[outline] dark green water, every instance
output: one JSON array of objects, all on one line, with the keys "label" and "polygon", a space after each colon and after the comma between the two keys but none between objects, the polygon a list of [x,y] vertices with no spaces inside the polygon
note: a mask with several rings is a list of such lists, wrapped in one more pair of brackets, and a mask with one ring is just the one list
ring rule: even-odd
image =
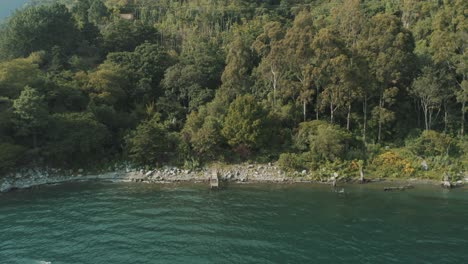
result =
[{"label": "dark green water", "polygon": [[291,186],[253,185],[233,186],[223,192],[209,192],[206,185],[159,185],[105,184],[88,183],[69,185],[43,187],[36,189],[19,191],[0,195],[0,263],[236,263],[468,263],[468,189],[446,191],[435,187],[421,186],[405,192],[387,193],[381,191],[381,186],[347,186],[345,194],[334,193],[326,186],[299,185]]}]

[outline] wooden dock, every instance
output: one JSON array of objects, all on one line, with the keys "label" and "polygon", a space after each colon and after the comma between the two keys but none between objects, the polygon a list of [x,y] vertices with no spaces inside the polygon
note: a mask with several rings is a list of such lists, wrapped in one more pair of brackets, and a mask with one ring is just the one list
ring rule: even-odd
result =
[{"label": "wooden dock", "polygon": [[210,189],[220,189],[219,180],[219,174],[217,170],[216,170],[214,171],[213,171],[211,176],[210,177],[209,181],[210,183]]}]

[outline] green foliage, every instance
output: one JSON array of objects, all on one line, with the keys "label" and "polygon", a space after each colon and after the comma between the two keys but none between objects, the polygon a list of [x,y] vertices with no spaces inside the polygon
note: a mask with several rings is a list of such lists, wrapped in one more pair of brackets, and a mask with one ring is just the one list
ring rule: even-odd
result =
[{"label": "green foliage", "polygon": [[8,143],[0,143],[0,170],[5,171],[3,170],[13,169],[17,164],[18,166],[24,153],[27,149],[25,147]]},{"label": "green foliage", "polygon": [[100,24],[103,20],[105,18],[109,15],[109,12],[107,8],[101,0],[93,0],[87,11],[88,19],[88,21],[93,23],[97,25]]},{"label": "green foliage", "polygon": [[48,121],[48,113],[47,106],[45,102],[45,98],[36,90],[28,86],[26,86],[17,99],[13,101],[13,105],[14,113],[17,118],[18,134],[26,136],[31,135],[33,136],[33,145],[35,149],[37,145],[36,137],[39,129],[44,128]]},{"label": "green foliage", "polygon": [[166,126],[160,122],[160,118],[156,115],[151,119],[143,122],[125,138],[126,144],[126,150],[129,156],[135,163],[145,165],[160,165],[171,160],[176,154],[178,142],[177,137],[169,132]]},{"label": "green foliage", "polygon": [[209,116],[204,119],[200,115],[199,113],[193,112],[187,118],[186,126],[183,128],[182,134],[185,138],[191,145],[195,154],[203,160],[208,160],[215,159],[220,152],[221,148],[222,139],[221,134],[221,124],[213,117]]},{"label": "green foliage", "polygon": [[299,129],[294,139],[296,148],[301,151],[312,151],[319,161],[324,160],[334,161],[335,160],[344,158],[352,137],[350,133],[338,126],[332,125],[323,121],[312,121],[308,122],[304,122],[299,125]]},{"label": "green foliage", "polygon": [[[355,176],[362,167],[372,176],[396,176],[436,178],[445,172],[460,176],[466,168],[467,152],[464,138],[468,97],[465,42],[467,1],[379,1],[339,0],[321,1],[299,0],[290,1],[204,0],[191,1],[61,0],[39,0],[14,14],[0,27],[0,140],[11,153],[3,155],[3,163],[13,166],[58,164],[65,167],[80,163],[92,163],[99,154],[103,160],[119,157],[125,153],[136,163],[148,165],[186,162],[186,167],[197,167],[204,162],[219,160],[237,161],[246,158],[259,162],[278,161],[287,170],[308,170],[308,175],[318,179],[328,178],[332,173]],[[429,171],[421,170],[422,158],[429,164]]]},{"label": "green foliage", "polygon": [[436,156],[442,156],[446,155],[455,154],[450,150],[454,150],[456,146],[455,144],[455,140],[448,135],[431,130],[427,130],[422,132],[421,136],[414,141],[409,144],[409,148],[417,155],[420,155],[425,157]]},{"label": "green foliage", "polygon": [[304,122],[300,123],[299,126],[297,134],[294,137],[294,144],[297,149],[301,151],[306,151],[310,149],[311,140],[310,142],[310,140],[315,134],[316,136],[319,126],[326,126],[329,124],[325,121],[315,120],[316,121]]},{"label": "green foliage", "polygon": [[89,82],[87,87],[87,91],[92,101],[97,104],[102,104],[115,105],[124,108],[127,103],[128,103],[126,99],[130,92],[130,86],[129,73],[126,69],[114,64],[107,62],[108,63],[101,64],[97,70],[89,75]]},{"label": "green foliage", "polygon": [[238,96],[232,103],[231,103],[223,124],[222,135],[226,138],[228,143],[233,149],[241,151],[246,154],[248,154],[242,151],[250,151],[255,150],[261,147],[266,143],[266,139],[264,137],[265,131],[265,119],[266,115],[265,112],[254,97],[250,95]]},{"label": "green foliage", "polygon": [[109,132],[105,126],[97,121],[94,115],[89,113],[68,113],[64,114],[56,114],[51,116],[51,120],[47,131],[48,143],[44,150],[45,155],[49,163],[61,166],[75,166],[81,163],[95,163],[96,159],[105,154],[104,150],[109,143]]},{"label": "green foliage", "polygon": [[317,127],[317,133],[312,135],[310,139],[310,148],[312,152],[316,153],[316,155],[322,159],[333,161],[344,157],[347,149],[347,145],[351,138],[351,135],[346,131],[336,126],[328,125],[326,126],[322,125]]},{"label": "green foliage", "polygon": [[371,162],[369,166],[371,171],[373,171],[376,175],[373,176],[400,178],[406,178],[410,177],[414,175],[415,169],[412,165],[411,161],[403,157],[399,152],[391,151],[386,151],[381,154],[375,157]]},{"label": "green foliage", "polygon": [[280,156],[278,160],[278,164],[283,170],[290,171],[300,171],[310,169],[315,167],[315,158],[311,152],[306,152],[304,153],[284,153],[280,154]]},{"label": "green foliage", "polygon": [[0,62],[0,96],[8,97],[13,99],[17,97],[25,86],[36,86],[40,84],[42,79],[43,75],[39,68],[39,65],[41,54],[37,53],[33,54],[27,58],[21,58],[3,62]]},{"label": "green foliage", "polygon": [[75,25],[71,14],[64,5],[55,4],[49,6],[45,5],[33,6],[15,13],[8,21],[4,30],[1,35],[0,50],[3,50],[6,56],[16,58],[29,56],[31,52],[43,50],[48,51],[55,46],[61,46],[67,53],[73,50],[76,46],[77,41],[80,35]]},{"label": "green foliage", "polygon": [[108,52],[132,51],[138,46],[146,41],[151,42],[155,42],[158,37],[157,31],[153,28],[138,22],[134,23],[130,21],[116,18],[105,27],[102,32],[103,38],[103,45]]}]

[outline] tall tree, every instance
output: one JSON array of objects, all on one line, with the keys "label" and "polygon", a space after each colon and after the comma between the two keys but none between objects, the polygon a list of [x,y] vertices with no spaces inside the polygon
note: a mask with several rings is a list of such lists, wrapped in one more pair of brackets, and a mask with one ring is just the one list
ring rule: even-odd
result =
[{"label": "tall tree", "polygon": [[351,98],[347,92],[347,88],[352,85],[351,82],[350,60],[343,42],[336,37],[336,33],[329,29],[325,28],[319,31],[312,44],[314,51],[314,61],[315,59],[314,75],[318,84],[322,87],[323,91],[319,97],[321,102],[321,106],[328,106],[330,113],[330,122],[334,123],[336,115],[335,114],[338,110],[344,107]]},{"label": "tall tree", "polygon": [[262,146],[264,133],[266,116],[264,111],[260,105],[254,97],[250,95],[244,95],[236,98],[231,104],[224,120],[224,124],[222,130],[222,135],[226,138],[229,145],[234,149],[240,151],[246,149],[250,152]]},{"label": "tall tree", "polygon": [[253,67],[254,59],[254,55],[252,51],[250,42],[241,32],[237,32],[234,37],[234,39],[229,46],[224,71],[221,77],[222,84],[222,88],[229,94],[229,98],[232,100],[238,95],[249,92],[250,86],[250,75]]},{"label": "tall tree", "polygon": [[387,14],[378,14],[371,18],[370,23],[365,32],[365,37],[360,44],[361,53],[365,56],[370,67],[370,73],[375,81],[375,85],[377,88],[378,104],[373,110],[377,125],[377,142],[382,141],[382,128],[385,122],[391,120],[392,112],[385,103],[393,100],[389,97],[395,95],[404,80],[410,76],[413,59],[414,42],[411,34],[408,30],[404,29],[400,20],[393,15]]},{"label": "tall tree", "polygon": [[286,59],[282,42],[284,35],[284,31],[281,24],[278,22],[269,22],[264,27],[264,32],[258,36],[256,40],[253,44],[253,46],[257,53],[263,56],[263,58],[257,69],[257,73],[261,79],[265,80],[272,89],[272,105],[276,107],[277,98],[277,94],[287,69],[286,64]]},{"label": "tall tree", "polygon": [[26,86],[21,93],[21,95],[17,99],[13,101],[13,106],[14,112],[17,116],[18,132],[19,135],[28,136],[32,136],[33,143],[33,147],[37,149],[37,136],[40,129],[44,127],[47,123],[48,113],[47,107],[44,96],[41,95],[36,89]]},{"label": "tall tree", "polygon": [[433,26],[434,30],[431,37],[431,46],[434,61],[443,67],[447,67],[454,76],[458,88],[455,93],[457,100],[461,106],[461,111],[460,134],[464,136],[465,130],[465,122],[467,109],[466,105],[468,101],[468,65],[467,67],[468,55],[466,52],[468,27],[466,10],[468,9],[468,2],[461,0],[446,1],[434,20]]},{"label": "tall tree", "polygon": [[314,92],[313,88],[314,84],[318,89],[318,85],[313,82],[313,68],[312,59],[314,51],[312,47],[312,44],[316,30],[313,23],[313,19],[310,13],[311,12],[303,11],[296,16],[292,27],[287,30],[283,45],[285,46],[288,66],[289,69],[300,83],[299,100],[302,104],[304,121],[307,121],[307,104],[311,101],[311,97]]},{"label": "tall tree", "polygon": [[80,35],[75,25],[71,14],[64,5],[55,4],[53,5],[45,5],[33,6],[17,12],[9,19],[1,35],[0,48],[3,52],[2,56],[15,58],[20,57],[25,57],[29,55],[33,52],[43,50],[48,51],[55,46],[60,46],[68,54],[72,52],[75,48]]},{"label": "tall tree", "polygon": [[421,76],[414,80],[412,87],[412,92],[420,101],[421,107],[423,111],[426,130],[431,130],[433,122],[433,116],[436,111],[440,112],[443,99],[443,93],[442,86],[440,81],[437,77],[435,70],[429,67],[423,68],[423,73]]},{"label": "tall tree", "polygon": [[349,57],[350,61],[349,65],[350,69],[353,73],[352,82],[348,83],[347,88],[347,98],[349,98],[347,104],[346,127],[350,131],[351,121],[352,99],[359,96],[363,102],[364,115],[363,130],[363,138],[365,142],[367,121],[367,108],[366,77],[368,70],[367,65],[361,57],[358,43],[363,37],[367,22],[363,13],[360,0],[350,0],[348,1],[344,1],[343,4],[333,9],[332,16],[334,20],[333,26],[339,34],[349,53]]},{"label": "tall tree", "polygon": [[41,54],[35,53],[37,54],[33,54],[27,58],[20,58],[4,62],[0,62],[0,96],[7,97],[13,99],[17,97],[25,86],[39,86],[43,78],[43,72],[39,68],[39,64],[41,60]]}]

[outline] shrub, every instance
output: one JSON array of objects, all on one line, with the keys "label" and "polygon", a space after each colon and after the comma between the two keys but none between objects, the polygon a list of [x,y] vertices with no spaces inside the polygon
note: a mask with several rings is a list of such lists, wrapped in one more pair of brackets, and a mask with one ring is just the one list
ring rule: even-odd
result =
[{"label": "shrub", "polygon": [[234,149],[242,148],[243,149],[247,148],[249,151],[256,150],[265,145],[266,141],[266,113],[254,97],[250,95],[244,95],[236,98],[230,105],[227,115],[226,115],[221,133],[226,139],[229,145]]},{"label": "shrub", "polygon": [[302,161],[300,157],[301,156],[300,154],[292,153],[282,153],[279,158],[278,161],[279,167],[287,171],[297,171],[303,169],[305,169],[305,165]]},{"label": "shrub", "polygon": [[108,147],[110,134],[106,126],[97,121],[94,115],[90,113],[72,113],[56,114],[52,115],[50,123],[47,131],[48,143],[44,149],[44,153],[50,163],[54,165],[77,165],[76,163],[82,162],[86,163],[98,160],[97,158],[105,154],[104,150]]},{"label": "shrub", "polygon": [[432,156],[447,155],[451,154],[455,149],[455,140],[449,136],[445,134],[430,130],[426,130],[413,142],[409,143],[408,146],[415,154],[420,155],[426,157]]},{"label": "shrub", "polygon": [[344,158],[351,136],[348,132],[341,128],[337,126],[331,125],[319,125],[316,134],[311,135],[310,140],[310,147],[311,151],[315,153],[321,160],[334,161],[338,159]]},{"label": "shrub", "polygon": [[178,141],[177,135],[170,133],[164,125],[160,121],[159,116],[155,115],[152,119],[142,123],[126,137],[126,149],[129,156],[135,163],[143,165],[154,165],[164,163],[170,161],[177,151]]},{"label": "shrub", "polygon": [[308,151],[310,148],[310,139],[312,135],[316,135],[319,126],[329,126],[329,123],[319,120],[313,120],[315,121],[304,122],[300,123],[299,126],[297,134],[294,137],[294,145],[298,150],[303,151]]},{"label": "shrub", "polygon": [[405,159],[395,152],[393,151],[387,151],[375,157],[371,163],[371,167],[378,176],[389,177],[411,176],[415,173],[415,169],[409,160]]},{"label": "shrub", "polygon": [[6,170],[12,168],[18,164],[23,154],[26,150],[26,148],[22,146],[16,145],[9,143],[0,143],[0,173],[3,173],[5,169]]}]

